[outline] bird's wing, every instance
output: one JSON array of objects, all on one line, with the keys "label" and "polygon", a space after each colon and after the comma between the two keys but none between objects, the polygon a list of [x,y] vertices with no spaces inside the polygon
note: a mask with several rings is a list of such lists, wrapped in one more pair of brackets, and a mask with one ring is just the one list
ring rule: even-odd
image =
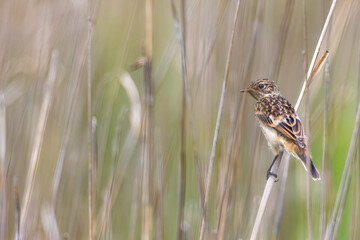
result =
[{"label": "bird's wing", "polygon": [[259,120],[263,124],[276,130],[280,134],[286,138],[295,142],[298,146],[302,148],[306,148],[305,137],[303,128],[302,124],[300,120],[291,106],[291,105],[283,107],[273,108],[264,106],[269,104],[258,102],[256,108],[256,115]]}]

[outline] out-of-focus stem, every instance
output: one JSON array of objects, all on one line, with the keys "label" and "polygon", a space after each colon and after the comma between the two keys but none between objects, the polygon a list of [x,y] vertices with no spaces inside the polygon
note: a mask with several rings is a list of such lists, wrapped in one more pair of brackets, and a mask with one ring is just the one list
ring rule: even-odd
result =
[{"label": "out-of-focus stem", "polygon": [[204,237],[205,230],[207,223],[207,208],[211,181],[212,173],[215,157],[217,143],[221,120],[223,107],[224,107],[224,101],[226,93],[226,89],[228,81],[229,72],[233,46],[237,20],[238,18],[240,6],[240,0],[238,0],[235,14],[233,22],[233,26],[231,35],[230,44],[228,50],[227,58],[224,77],[220,101],[218,111],[216,123],[211,152],[205,183],[204,206],[204,210],[201,222],[199,239],[202,240]]}]

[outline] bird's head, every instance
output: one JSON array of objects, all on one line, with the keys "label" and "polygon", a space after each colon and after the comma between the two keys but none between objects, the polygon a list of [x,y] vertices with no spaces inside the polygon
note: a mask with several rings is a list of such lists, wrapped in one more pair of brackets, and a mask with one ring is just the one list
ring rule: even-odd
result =
[{"label": "bird's head", "polygon": [[279,95],[280,93],[278,87],[275,83],[275,82],[270,80],[266,78],[262,78],[264,79],[258,79],[254,81],[252,81],[246,89],[243,89],[239,91],[242,92],[249,92],[254,98],[258,100],[258,99],[271,95]]}]

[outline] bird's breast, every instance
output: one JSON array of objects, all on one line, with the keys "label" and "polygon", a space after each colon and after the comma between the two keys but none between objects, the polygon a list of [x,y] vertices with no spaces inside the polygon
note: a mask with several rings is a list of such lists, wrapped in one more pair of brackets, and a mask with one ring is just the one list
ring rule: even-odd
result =
[{"label": "bird's breast", "polygon": [[284,139],[278,135],[278,134],[275,129],[272,128],[263,124],[261,121],[258,121],[263,133],[265,137],[268,142],[269,147],[275,152],[282,151],[284,148]]}]

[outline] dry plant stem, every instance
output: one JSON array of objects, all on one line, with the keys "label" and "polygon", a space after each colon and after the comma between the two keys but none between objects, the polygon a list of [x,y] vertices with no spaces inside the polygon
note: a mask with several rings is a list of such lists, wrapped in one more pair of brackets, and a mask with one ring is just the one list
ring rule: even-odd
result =
[{"label": "dry plant stem", "polygon": [[360,201],[359,192],[360,187],[359,182],[359,177],[360,163],[359,159],[360,154],[359,149],[360,149],[359,145],[360,143],[358,138],[357,142],[357,146],[354,167],[355,176],[354,177],[354,187],[353,200],[352,198],[353,203],[352,210],[353,208],[352,216],[351,233],[350,238],[353,239],[357,239],[359,238],[358,234],[359,228],[358,230],[359,222],[359,199]]},{"label": "dry plant stem", "polygon": [[[360,142],[358,138],[357,140],[357,146],[354,166],[355,172],[354,183],[353,204],[352,224],[351,229],[351,234],[350,238],[353,239],[358,239],[359,237],[359,227],[358,229],[360,217],[359,211],[360,201],[360,190],[359,192],[360,186]],[[358,80],[357,99],[359,103],[360,101],[360,47],[359,45],[358,60],[359,58],[358,65]]]},{"label": "dry plant stem", "polygon": [[[329,64],[328,59],[325,64],[324,75],[324,103],[323,124],[323,136],[322,157],[322,172],[324,176],[325,168],[326,147],[327,141],[326,142],[327,137],[327,107],[328,103],[327,90],[327,85],[330,79]],[[319,233],[320,239],[323,239],[323,231],[325,223],[324,209],[325,193],[325,177],[323,177],[323,179],[321,183],[321,192],[320,213],[320,228]]]},{"label": "dry plant stem", "polygon": [[[306,126],[307,146],[308,150],[306,155],[307,161],[307,169],[310,169],[310,163],[311,159],[310,155],[311,149],[310,123],[310,99],[309,82],[312,80],[310,75],[308,82],[306,92],[305,114]],[[308,236],[309,240],[312,240],[312,225],[311,202],[311,179],[310,174],[307,174],[306,184],[307,186],[307,199],[306,203],[307,209],[307,216],[308,232]],[[303,0],[303,32],[304,48],[303,53],[304,51],[304,73],[305,79],[307,79],[306,72],[307,66],[308,68],[307,36],[307,32],[306,9],[306,4],[305,0]]]},{"label": "dry plant stem", "polygon": [[35,133],[34,141],[26,179],[25,184],[22,206],[22,212],[20,220],[20,238],[22,239],[25,234],[25,228],[27,220],[27,215],[29,210],[31,197],[34,186],[35,179],[39,162],[39,158],[47,119],[50,106],[51,100],[53,93],[53,89],[57,73],[57,69],[58,53],[56,49],[52,53],[48,75],[45,84],[44,95],[40,111]]},{"label": "dry plant stem", "polygon": [[[257,5],[256,11],[255,22],[253,25],[252,32],[251,43],[247,57],[246,65],[241,73],[240,79],[244,79],[245,84],[250,77],[253,68],[255,52],[255,47],[257,42],[259,26],[260,24],[260,19],[262,18],[263,14],[264,5],[264,1],[259,1]],[[240,119],[240,126],[243,121],[245,114],[244,114],[246,102],[246,95],[237,94],[233,109],[235,113],[235,119],[234,123],[231,127],[233,133],[235,134],[237,119],[240,113],[241,118]],[[241,214],[238,214],[236,220],[237,230],[235,236],[237,238],[241,237],[238,235],[240,234],[241,224],[244,219],[243,219]],[[251,170],[253,167],[254,161],[251,161]],[[247,194],[246,199],[251,198]],[[239,100],[242,95],[242,101]],[[245,204],[243,208],[247,207]],[[241,101],[240,107],[238,106]],[[251,175],[250,180],[251,182]],[[233,145],[232,148],[233,150]],[[244,212],[246,211],[241,211]]]},{"label": "dry plant stem", "polygon": [[215,129],[212,147],[207,173],[205,181],[204,209],[200,228],[200,232],[199,239],[201,240],[204,238],[205,228],[207,228],[207,209],[210,187],[211,179],[214,162],[217,142],[219,133],[221,120],[222,112],[224,105],[224,101],[226,93],[226,89],[228,81],[229,72],[233,46],[234,38],[240,6],[240,0],[238,0],[235,13],[229,48],[228,47],[227,59],[225,69],[224,80],[223,80],[221,96],[218,111]]},{"label": "dry plant stem", "polygon": [[15,239],[18,240],[20,239],[20,227],[21,209],[19,195],[18,191],[18,187],[16,184],[14,188],[15,196],[15,216],[16,226]]},{"label": "dry plant stem", "polygon": [[182,228],[182,224],[184,220],[185,195],[186,193],[186,113],[187,109],[186,102],[186,93],[187,73],[186,50],[186,40],[185,35],[186,29],[185,14],[184,10],[185,6],[184,0],[181,0],[181,10],[182,26],[180,31],[181,37],[180,45],[181,52],[182,80],[182,102],[181,125],[181,140],[179,176],[178,201],[178,240],[184,239]]},{"label": "dry plant stem", "polygon": [[91,150],[91,173],[90,171],[92,181],[91,188],[91,195],[92,203],[91,201],[92,217],[92,229],[92,239],[96,239],[96,230],[97,226],[96,221],[96,210],[97,182],[97,168],[98,164],[97,157],[98,156],[97,149],[97,139],[96,134],[97,122],[96,117],[92,116],[92,121],[91,142],[92,143]]},{"label": "dry plant stem", "polygon": [[288,29],[290,24],[294,6],[294,0],[287,0],[286,3],[285,8],[282,19],[279,34],[279,43],[277,44],[274,58],[275,60],[270,73],[270,79],[272,79],[276,81],[278,80],[278,76],[281,65],[283,53],[284,50],[287,37]]},{"label": "dry plant stem", "polygon": [[[187,108],[189,115],[190,125],[192,133],[192,141],[194,152],[194,156],[196,167],[196,171],[198,180],[200,196],[201,201],[202,209],[204,209],[204,201],[203,186],[201,172],[201,165],[199,159],[198,148],[196,142],[196,131],[194,122],[194,118],[192,105],[189,85],[187,77],[187,70],[185,42],[185,29],[182,29],[181,25],[176,12],[174,0],[171,0],[171,8],[173,16],[176,37],[179,43],[181,55],[181,64],[182,74],[183,86],[183,90],[185,90],[185,96]],[[184,11],[185,6],[182,6],[183,17],[182,15],[183,22],[185,22],[185,9]]]},{"label": "dry plant stem", "polygon": [[[224,238],[224,234],[226,219],[228,203],[229,194],[231,185],[233,171],[229,171],[230,164],[231,160],[231,152],[234,141],[235,135],[236,134],[230,133],[230,136],[227,149],[225,167],[225,171],[224,175],[225,177],[224,184],[222,188],[222,192],[220,196],[220,211],[218,219],[217,234],[217,240],[220,240]],[[231,126],[234,124],[235,118],[233,111],[230,117],[230,119]]]},{"label": "dry plant stem", "polygon": [[[118,115],[117,124],[118,122],[115,132],[115,136],[112,145],[112,159],[118,159],[113,169],[112,175],[109,180],[106,192],[106,197],[103,202],[98,218],[98,222],[101,223],[99,237],[102,239],[109,239],[105,236],[111,236],[111,216],[112,208],[116,200],[116,198],[122,185],[125,174],[128,170],[129,161],[130,161],[133,154],[139,138],[141,130],[141,107],[140,96],[136,85],[127,71],[119,75],[118,74],[115,78],[121,85],[124,89],[130,102],[130,114],[129,119],[131,126],[120,151],[114,149],[118,149],[119,144],[118,140],[120,132],[120,121],[119,121],[121,114]],[[136,174],[138,174],[134,183],[133,194],[137,198],[133,198],[132,205],[137,207],[131,207],[129,234],[128,239],[133,239],[135,228],[133,223],[133,219],[136,220],[138,205],[139,190],[141,177],[142,163],[138,163],[141,165],[136,168]],[[96,141],[99,141],[98,137]],[[97,156],[99,156],[98,152]]]},{"label": "dry plant stem", "polygon": [[157,235],[156,239],[161,240],[165,239],[164,238],[164,193],[163,188],[164,190],[163,171],[163,162],[162,157],[158,157],[157,162],[157,208],[158,212],[157,217]]},{"label": "dry plant stem", "polygon": [[50,204],[46,203],[42,205],[40,214],[41,222],[42,227],[46,237],[46,239],[59,240],[61,239],[57,221],[56,218],[54,209]]},{"label": "dry plant stem", "polygon": [[[55,206],[57,198],[58,189],[60,181],[64,163],[66,151],[69,141],[71,133],[71,121],[76,111],[76,104],[79,93],[79,87],[81,83],[81,74],[84,66],[85,68],[87,63],[88,57],[87,59],[88,51],[88,45],[86,44],[90,40],[86,39],[85,44],[79,43],[79,45],[82,49],[81,52],[81,56],[79,66],[73,66],[74,72],[74,77],[76,80],[75,86],[72,90],[70,100],[71,104],[67,114],[65,129],[66,129],[65,135],[62,144],[55,171],[53,179],[52,190],[52,202],[53,206]],[[100,1],[96,1],[94,10],[91,16],[91,19],[95,20],[95,14],[99,7],[98,6]],[[76,42],[81,41],[77,37]],[[92,37],[88,35],[87,37]]]},{"label": "dry plant stem", "polygon": [[286,185],[286,181],[288,173],[289,163],[290,156],[289,154],[285,154],[284,161],[284,166],[281,183],[279,196],[277,202],[277,207],[273,229],[273,239],[278,239],[278,231],[279,229],[282,212],[282,208],[284,200]]},{"label": "dry plant stem", "polygon": [[[255,240],[257,237],[263,213],[264,213],[267,203],[269,197],[271,192],[271,190],[275,182],[275,178],[272,176],[270,176],[266,183],[266,184],[259,207],[258,212],[253,228],[250,238],[250,240]],[[283,154],[283,152],[281,152],[278,157],[278,159],[275,163],[271,170],[271,172],[275,172],[278,170]],[[259,217],[259,214],[261,214],[261,217]]]},{"label": "dry plant stem", "polygon": [[[324,38],[326,31],[327,31],[330,20],[336,4],[337,0],[333,0],[328,14],[321,33],[317,44],[315,49],[314,54],[309,67],[307,74],[307,79],[309,79],[312,71],[315,64],[316,58],[319,52],[321,44]],[[307,81],[304,81],[298,100],[295,105],[295,110],[297,110],[298,109],[303,97],[307,83]]]},{"label": "dry plant stem", "polygon": [[[110,193],[111,200],[111,204],[114,204],[119,191],[128,168],[129,162],[134,151],[140,134],[141,124],[141,114],[142,110],[141,106],[140,97],[137,87],[130,75],[126,71],[117,78],[126,92],[128,97],[131,104],[131,110],[130,117],[131,127],[119,154],[117,163],[115,167],[114,174],[114,181],[112,190]],[[122,158],[125,161],[121,161]]]},{"label": "dry plant stem", "polygon": [[[307,178],[306,182],[307,186],[307,214],[308,232],[308,236],[309,240],[313,240],[312,219],[311,196],[311,178],[310,174],[306,174]],[[310,153],[311,136],[310,133],[310,92],[311,91],[307,90],[306,103],[306,120],[307,130],[306,128],[308,143],[307,141],[308,146],[307,159],[307,168],[310,169],[310,160],[311,162]]]},{"label": "dry plant stem", "polygon": [[[68,146],[72,131],[71,126],[71,120],[74,119],[74,115],[76,112],[76,108],[75,107],[78,100],[79,92],[80,79],[79,75],[81,71],[78,71],[75,85],[72,89],[72,91],[70,97],[71,101],[70,99],[71,104],[66,117],[65,132],[64,140],[62,142],[58,159],[53,179],[52,188],[52,205],[55,206],[56,204],[58,191],[61,178],[62,174],[63,167],[65,159],[66,151]],[[85,57],[86,56],[86,52],[85,52],[84,56]]]},{"label": "dry plant stem", "polygon": [[145,106],[145,111],[143,121],[143,132],[144,136],[143,155],[143,161],[142,192],[142,232],[141,236],[142,240],[148,240],[152,237],[153,219],[153,209],[152,204],[150,198],[150,192],[152,188],[151,178],[152,160],[152,145],[153,141],[152,122],[153,99],[152,78],[152,49],[153,45],[152,14],[152,0],[146,0],[145,5],[145,59],[146,57],[144,72]]},{"label": "dry plant stem", "polygon": [[[120,52],[124,53],[123,56],[125,56],[121,59],[120,66],[124,66],[125,61],[129,58],[129,52],[130,48],[128,46],[130,45],[128,45],[130,37],[130,34],[133,29],[133,24],[134,26],[135,19],[137,16],[136,14],[132,14],[130,20],[125,36],[126,36],[125,39],[123,46],[122,44],[122,49]],[[128,12],[135,12],[140,2],[140,0],[135,0],[135,3],[133,8],[128,10],[130,11]],[[141,58],[143,58],[142,56]]]},{"label": "dry plant stem", "polygon": [[349,189],[351,177],[352,167],[353,163],[351,160],[350,165],[348,171],[346,174],[347,175],[344,189],[343,194],[341,201],[338,215],[335,222],[334,231],[332,238],[332,240],[335,240],[337,236],[337,234],[341,219],[342,215],[345,205]]},{"label": "dry plant stem", "polygon": [[110,215],[111,217],[110,211],[112,202],[111,201],[111,195],[113,188],[114,179],[114,175],[112,172],[112,176],[109,178],[111,179],[107,187],[103,203],[103,206],[102,215],[99,221],[98,221],[100,226],[101,223],[100,229],[98,231],[98,235],[100,239],[111,239],[110,234],[111,236],[111,220]]},{"label": "dry plant stem", "polygon": [[[226,219],[226,215],[228,206],[229,194],[230,187],[226,187],[224,190],[224,191],[220,206],[220,211],[217,230],[217,235],[216,239],[219,240],[224,239],[224,234]],[[230,173],[225,181],[227,182],[225,183],[230,185],[232,176],[231,177],[232,173],[231,171]]]},{"label": "dry plant stem", "polygon": [[[351,158],[353,152],[353,148],[354,148],[359,134],[360,120],[360,103],[359,101],[357,112],[356,119],[352,136],[344,168],[343,173],[337,194],[334,208],[331,217],[331,219],[327,226],[325,237],[325,239],[331,239],[336,237],[336,226],[340,220],[342,215],[342,211],[343,205],[346,199],[347,191],[350,181],[351,174],[350,167],[352,163]],[[340,204],[341,201],[341,206]]]},{"label": "dry plant stem", "polygon": [[92,126],[92,100],[91,96],[92,88],[92,61],[91,63],[92,53],[91,49],[92,41],[92,36],[93,26],[91,13],[92,11],[91,0],[88,0],[88,24],[87,49],[88,53],[87,58],[87,107],[88,129],[88,205],[89,217],[89,239],[94,240],[96,237],[95,229],[96,231],[95,218],[95,209],[93,208],[95,199],[93,199],[94,194],[93,193],[93,187],[94,181],[92,172],[94,168],[92,158],[93,151]]},{"label": "dry plant stem", "polygon": [[[204,195],[201,171],[201,167],[199,159],[198,148],[195,140],[196,138],[196,133],[190,93],[189,85],[187,77],[187,70],[185,42],[185,29],[182,29],[176,12],[175,5],[173,0],[171,2],[171,8],[173,16],[174,21],[175,33],[177,39],[179,43],[181,55],[181,63],[183,86],[183,102],[182,123],[185,127],[186,114],[184,110],[188,109],[189,115],[190,125],[192,133],[192,141],[194,152],[194,157],[196,166],[196,170],[198,181],[201,205],[204,212]],[[178,237],[180,237],[180,225],[184,216],[180,208],[184,209],[184,203],[181,198],[185,199],[185,195],[179,192],[179,202]],[[185,182],[186,174],[183,170],[184,180],[180,180],[180,184],[182,184],[185,192]],[[182,3],[182,9],[183,15],[184,13],[185,9],[184,3]],[[185,23],[185,14],[181,17]],[[186,164],[180,168],[186,169]],[[185,140],[185,136],[186,135],[182,136],[182,140]],[[185,130],[180,133],[185,134]],[[183,161],[185,164],[185,154]],[[183,145],[185,148],[185,143],[184,141]]]},{"label": "dry plant stem", "polygon": [[6,106],[4,94],[3,92],[0,92],[0,216],[0,239],[7,239],[7,212],[8,214],[7,207],[7,184],[6,171],[7,167],[6,156]]},{"label": "dry plant stem", "polygon": [[[240,106],[238,104],[240,101],[240,94],[239,94],[235,97],[236,101],[234,105],[235,109],[233,107],[235,119],[232,126],[231,127],[233,135],[235,135],[236,125],[237,120],[239,113],[241,113],[239,123],[239,130],[237,133],[241,134],[242,133],[242,129],[244,129],[244,124],[245,114],[244,114],[246,102],[246,96],[244,95],[242,96],[242,100]],[[238,238],[240,234],[240,228],[242,220],[242,214],[233,214],[235,215],[234,224],[236,227],[235,238]],[[237,168],[236,165],[239,164],[235,159],[233,159],[234,169],[233,167],[234,177],[234,182],[237,182],[236,176],[236,172],[235,172]],[[237,205],[239,201],[236,201],[234,205],[236,205],[234,207],[236,210],[245,207],[241,206],[241,207]],[[235,142],[232,142],[231,149],[233,149],[234,143]],[[239,190],[235,188],[235,192],[234,195]],[[241,140],[238,145],[241,146]],[[236,212],[240,212],[240,210],[238,211],[234,211]],[[241,211],[244,212],[244,210]]]},{"label": "dry plant stem", "polygon": [[[168,71],[176,52],[176,41],[177,36],[171,39],[165,48],[164,52],[159,61],[159,65],[158,63],[157,66],[154,70],[154,78],[159,80],[160,84],[155,87],[156,92],[159,89],[164,81],[162,81],[165,77],[165,75]],[[187,4],[185,12],[187,12],[187,14],[189,18],[193,16],[195,7],[199,1],[191,1]],[[171,2],[172,6],[173,4],[173,0]]]},{"label": "dry plant stem", "polygon": [[136,170],[135,173],[136,175],[137,173],[137,177],[135,177],[133,190],[132,197],[132,201],[130,218],[129,235],[128,239],[131,240],[135,239],[136,226],[136,222],[138,209],[138,200],[140,193],[140,188],[139,188],[141,185],[139,181],[140,178],[141,180],[141,165],[136,167],[140,170]]}]

